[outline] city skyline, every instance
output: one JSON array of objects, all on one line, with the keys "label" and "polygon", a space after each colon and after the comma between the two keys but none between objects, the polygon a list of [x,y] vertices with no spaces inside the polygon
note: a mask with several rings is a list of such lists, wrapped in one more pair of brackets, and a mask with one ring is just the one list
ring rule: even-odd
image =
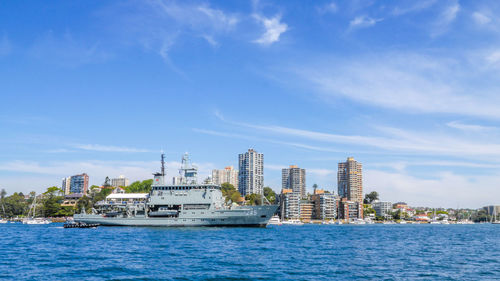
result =
[{"label": "city skyline", "polygon": [[306,169],[308,193],[315,182],[324,190],[337,191],[337,164],[352,156],[363,164],[363,192],[378,191],[384,200],[395,202],[402,200],[412,205],[443,207],[477,207],[499,203],[500,193],[500,127],[498,75],[500,71],[499,26],[500,5],[494,1],[468,2],[455,0],[382,2],[334,1],[300,2],[250,1],[246,2],[160,1],[101,1],[7,2],[0,3],[0,147],[0,187],[12,192],[44,191],[48,186],[60,186],[62,177],[84,173],[89,175],[91,184],[101,185],[105,178],[126,175],[130,182],[151,178],[151,173],[158,171],[160,150],[166,151],[168,178],[177,175],[183,153],[189,151],[203,178],[228,165],[238,167],[238,154],[250,148],[265,154],[264,184],[279,192],[283,168],[293,164]]}]

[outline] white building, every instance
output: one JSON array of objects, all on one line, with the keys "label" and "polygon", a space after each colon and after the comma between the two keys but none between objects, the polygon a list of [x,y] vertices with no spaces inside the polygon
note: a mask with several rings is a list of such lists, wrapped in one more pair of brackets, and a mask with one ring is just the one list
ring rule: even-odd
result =
[{"label": "white building", "polygon": [[390,214],[392,210],[392,204],[391,202],[383,201],[376,201],[372,203],[372,206],[375,211],[377,216],[385,217],[389,215],[391,215]]},{"label": "white building", "polygon": [[282,193],[280,195],[280,205],[281,211],[280,209],[282,219],[299,219],[300,217],[301,212],[300,211],[301,195],[298,193],[293,192],[289,189],[285,190],[282,190]]},{"label": "white building", "polygon": [[239,154],[239,167],[238,188],[241,195],[244,196],[248,194],[263,194],[263,188],[264,178],[263,174],[264,170],[263,166],[264,160],[264,155],[261,153],[259,153],[252,149],[250,149],[245,154]]},{"label": "white building", "polygon": [[121,175],[117,178],[115,178],[111,179],[111,185],[116,188],[119,187],[124,187],[129,185],[129,179],[122,175]]},{"label": "white building", "polygon": [[228,183],[234,186],[237,191],[238,189],[238,170],[233,169],[233,166],[228,166],[221,170],[212,170],[212,183],[215,184],[220,185],[224,183]]},{"label": "white building", "polygon": [[62,182],[62,186],[61,188],[63,191],[65,195],[66,195],[70,194],[71,178],[72,177],[65,177],[67,178],[63,178]]}]

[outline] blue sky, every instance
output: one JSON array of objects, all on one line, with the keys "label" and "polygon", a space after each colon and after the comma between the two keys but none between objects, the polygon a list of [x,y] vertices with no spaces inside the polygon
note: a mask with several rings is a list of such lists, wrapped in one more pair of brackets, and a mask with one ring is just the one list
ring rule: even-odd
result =
[{"label": "blue sky", "polygon": [[364,164],[364,184],[366,192],[377,190],[385,201],[405,201],[415,206],[476,207],[499,202],[500,192],[500,99],[499,93],[500,57],[500,4],[496,1],[422,1],[79,1],[12,1],[0,3],[0,186],[8,191],[41,191],[52,185],[60,185],[62,177],[87,171],[93,184],[102,184],[106,176],[126,175],[132,180],[147,179],[158,169],[159,150],[163,149],[167,155],[169,175],[176,175],[182,153],[188,151],[204,176],[212,169],[237,164],[237,155],[252,147],[265,155],[265,183],[277,191],[281,188],[281,168],[294,164],[307,169],[307,186],[317,183],[323,188],[336,191],[336,164],[351,155]]}]

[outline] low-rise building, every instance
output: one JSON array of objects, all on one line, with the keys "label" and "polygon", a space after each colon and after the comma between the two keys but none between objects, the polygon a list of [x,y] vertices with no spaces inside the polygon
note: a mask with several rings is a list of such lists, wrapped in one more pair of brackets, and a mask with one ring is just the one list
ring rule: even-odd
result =
[{"label": "low-rise building", "polygon": [[315,205],[315,219],[327,220],[336,219],[337,215],[338,204],[339,198],[331,193],[326,193],[325,194],[323,190],[317,189],[311,198]]},{"label": "low-rise building", "polygon": [[392,210],[392,203],[387,201],[376,201],[372,203],[373,208],[375,211],[377,216],[384,217],[389,217]]},{"label": "low-rise building", "polygon": [[315,206],[314,201],[308,200],[301,200],[300,203],[300,214],[299,216],[302,221],[311,221],[314,217],[315,219]]},{"label": "low-rise building", "polygon": [[352,220],[360,218],[360,214],[363,212],[359,209],[364,207],[360,204],[357,202],[347,200],[345,197],[340,199],[339,203],[338,212],[338,217],[339,219],[348,220]]},{"label": "low-rise building", "polygon": [[64,196],[64,199],[62,203],[61,204],[62,207],[76,207],[76,205],[79,199],[83,197],[83,194],[79,193],[72,193],[74,194],[69,194]]},{"label": "low-rise building", "polygon": [[398,203],[394,203],[393,206],[394,209],[400,209],[404,211],[406,211],[409,207],[407,203],[403,202],[396,202]]},{"label": "low-rise building", "polygon": [[300,218],[300,201],[301,197],[300,193],[296,193],[294,192],[290,189],[283,189],[280,195],[280,210],[281,218],[284,219],[296,219]]}]

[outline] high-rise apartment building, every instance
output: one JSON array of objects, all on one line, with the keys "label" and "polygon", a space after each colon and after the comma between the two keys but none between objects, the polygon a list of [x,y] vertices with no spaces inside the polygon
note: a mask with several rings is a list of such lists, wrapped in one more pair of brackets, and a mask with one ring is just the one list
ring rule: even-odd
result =
[{"label": "high-rise apartment building", "polygon": [[65,177],[67,178],[63,178],[62,183],[61,189],[62,189],[65,195],[71,194],[70,193],[70,187],[71,181],[71,177]]},{"label": "high-rise apartment building", "polygon": [[121,175],[117,178],[115,178],[111,179],[111,185],[116,188],[119,187],[124,187],[129,185],[129,179],[122,175]]},{"label": "high-rise apartment building", "polygon": [[263,187],[264,179],[263,172],[264,155],[250,148],[246,153],[239,154],[239,163],[238,184],[238,188],[241,195],[244,196],[248,194],[263,194]]},{"label": "high-rise apartment building", "polygon": [[86,194],[88,190],[89,181],[89,177],[86,173],[82,173],[84,174],[76,175],[69,177],[70,181],[70,184],[69,193],[77,193]]},{"label": "high-rise apartment building", "polygon": [[306,173],[305,169],[298,168],[296,165],[292,165],[288,168],[282,169],[282,189],[291,189],[295,192],[300,194],[302,198],[306,198]]},{"label": "high-rise apartment building", "polygon": [[228,183],[234,186],[237,191],[238,189],[238,170],[233,169],[233,166],[228,166],[223,169],[219,170],[212,170],[212,183],[219,185],[223,184],[224,183]]},{"label": "high-rise apartment building", "polygon": [[359,218],[363,218],[362,206],[363,202],[363,195],[362,172],[362,164],[356,161],[352,157],[348,157],[346,162],[338,163],[338,173],[337,177],[338,181],[338,193],[341,198],[347,198],[347,201],[358,203],[358,212]]}]

